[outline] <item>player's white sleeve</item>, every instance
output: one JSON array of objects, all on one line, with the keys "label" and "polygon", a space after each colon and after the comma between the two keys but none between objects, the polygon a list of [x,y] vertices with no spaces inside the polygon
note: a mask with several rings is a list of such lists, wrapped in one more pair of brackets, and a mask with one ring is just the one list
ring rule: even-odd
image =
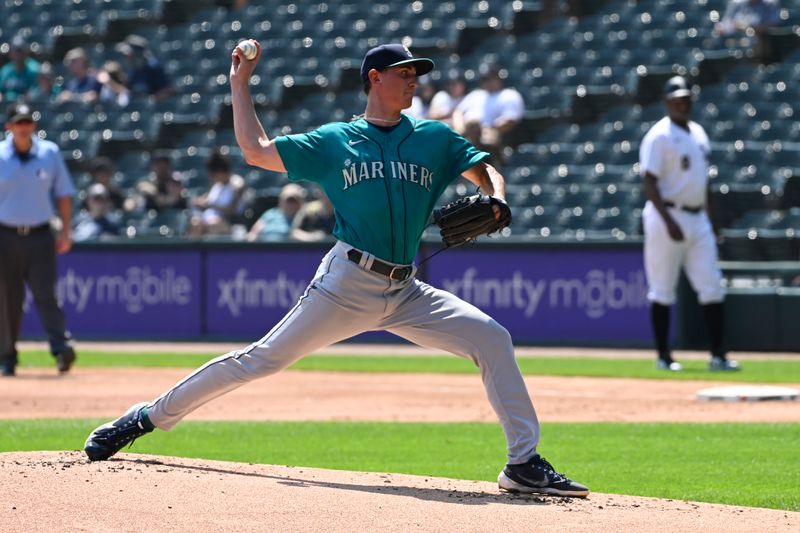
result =
[{"label": "player's white sleeve", "polygon": [[664,167],[666,147],[666,139],[661,135],[652,135],[648,134],[643,139],[640,146],[640,173],[643,178],[647,172],[659,178],[664,177]]}]

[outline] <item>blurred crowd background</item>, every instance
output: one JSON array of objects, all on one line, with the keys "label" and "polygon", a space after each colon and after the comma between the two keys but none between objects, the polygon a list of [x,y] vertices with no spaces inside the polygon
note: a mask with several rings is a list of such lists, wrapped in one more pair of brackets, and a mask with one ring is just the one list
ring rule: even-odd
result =
[{"label": "blurred crowd background", "polygon": [[[712,217],[719,232],[722,260],[800,260],[800,124],[793,110],[800,112],[800,1],[728,0],[618,0],[387,2],[366,0],[322,1],[97,0],[2,0],[0,31],[0,97],[4,106],[23,99],[35,109],[41,137],[57,142],[81,192],[76,199],[75,240],[192,238],[246,240],[319,240],[329,234],[334,222],[330,205],[319,191],[288,183],[285,176],[246,166],[234,140],[228,78],[231,49],[243,38],[258,38],[265,51],[252,83],[258,113],[269,135],[305,132],[332,120],[347,120],[363,111],[365,102],[358,71],[365,50],[384,42],[403,42],[418,55],[434,58],[438,69],[423,78],[409,115],[445,121],[489,153],[508,181],[507,198],[515,213],[514,225],[501,238],[528,240],[621,240],[641,238],[642,197],[637,150],[642,136],[665,113],[660,101],[662,84],[675,73],[687,76],[696,86],[694,117],[711,135]],[[447,188],[442,204],[471,191],[463,180]]]}]

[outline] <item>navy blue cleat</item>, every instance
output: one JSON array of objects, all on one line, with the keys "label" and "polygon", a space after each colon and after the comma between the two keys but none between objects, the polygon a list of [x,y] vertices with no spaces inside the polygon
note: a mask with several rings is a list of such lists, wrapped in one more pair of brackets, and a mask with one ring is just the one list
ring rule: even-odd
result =
[{"label": "navy blue cleat", "polygon": [[550,463],[537,454],[525,463],[513,465],[508,464],[498,476],[498,484],[501,490],[516,493],[535,493],[555,496],[578,497],[586,497],[589,493],[589,489],[585,486],[570,479],[556,471]]},{"label": "navy blue cleat", "polygon": [[107,460],[127,445],[131,444],[138,438],[154,430],[155,426],[150,421],[147,415],[147,403],[143,402],[131,407],[124,415],[112,422],[99,426],[89,436],[85,444],[84,450],[90,461],[98,461]]}]

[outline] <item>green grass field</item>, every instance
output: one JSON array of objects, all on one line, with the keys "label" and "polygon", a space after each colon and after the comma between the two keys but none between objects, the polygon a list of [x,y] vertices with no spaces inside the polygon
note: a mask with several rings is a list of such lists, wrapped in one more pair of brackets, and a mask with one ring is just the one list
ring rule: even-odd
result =
[{"label": "green grass field", "polygon": [[[565,424],[544,424],[541,451],[559,470],[601,492],[680,499],[800,511],[800,424],[637,424],[597,423]],[[238,422],[216,423],[186,422],[168,434],[160,431],[136,441],[130,452],[236,461],[363,471],[392,472],[494,481],[503,463],[504,441],[498,425],[471,423],[448,424],[297,422]],[[101,420],[30,420],[26,421],[0,421],[0,451],[49,450],[81,450],[85,437]]]},{"label": "green grass field", "polygon": [[[800,383],[800,360],[763,360],[743,362],[744,371],[736,373],[714,373],[707,371],[707,361],[684,361],[684,372],[674,373],[656,370],[652,359],[607,359],[576,357],[563,358],[549,357],[525,357],[517,359],[521,369],[525,375],[612,377],[655,379],[706,380],[757,383]],[[469,361],[453,356],[320,356],[308,356],[292,366],[291,370],[311,370],[349,372],[450,373],[458,374],[477,373],[476,367]],[[78,367],[163,367],[194,368],[208,361],[214,355],[183,354],[115,353],[79,352]],[[20,355],[20,367],[53,367],[53,358],[46,352],[26,352]]]},{"label": "green grass field", "polygon": [[[684,424],[555,423],[544,425],[541,452],[563,472],[588,485],[593,491],[700,501],[800,511],[800,424]],[[503,463],[504,441],[498,424],[446,424],[302,422],[186,422],[169,434],[157,432],[135,443],[133,452],[235,461],[366,471],[393,472],[493,481]],[[619,377],[655,379],[714,380],[759,383],[800,383],[800,359],[745,361],[742,373],[708,373],[705,361],[686,361],[684,373],[657,372],[651,359],[623,359],[528,357],[518,359],[522,371],[529,375]],[[478,370],[468,361],[450,356],[335,356],[309,356],[292,367],[294,371],[474,373]],[[0,420],[0,451],[51,450],[81,450],[85,437],[101,420]],[[167,367],[194,368],[206,362],[212,355],[80,352],[79,367]],[[43,352],[26,352],[20,355],[22,367],[53,367],[52,357]]]}]

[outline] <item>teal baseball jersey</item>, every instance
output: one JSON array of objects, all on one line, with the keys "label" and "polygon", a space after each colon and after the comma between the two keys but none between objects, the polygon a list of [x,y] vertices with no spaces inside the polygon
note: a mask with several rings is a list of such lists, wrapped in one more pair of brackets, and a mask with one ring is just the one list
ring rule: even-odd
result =
[{"label": "teal baseball jersey", "polygon": [[336,221],[333,233],[336,238],[388,262],[410,264],[416,255],[421,237],[440,196],[447,186],[465,171],[490,155],[478,149],[442,122],[416,119],[403,115],[400,123],[391,130],[376,127],[362,118],[349,123],[331,123],[309,133],[276,137],[276,145],[291,182],[304,180],[317,183],[329,198],[334,206]]}]

